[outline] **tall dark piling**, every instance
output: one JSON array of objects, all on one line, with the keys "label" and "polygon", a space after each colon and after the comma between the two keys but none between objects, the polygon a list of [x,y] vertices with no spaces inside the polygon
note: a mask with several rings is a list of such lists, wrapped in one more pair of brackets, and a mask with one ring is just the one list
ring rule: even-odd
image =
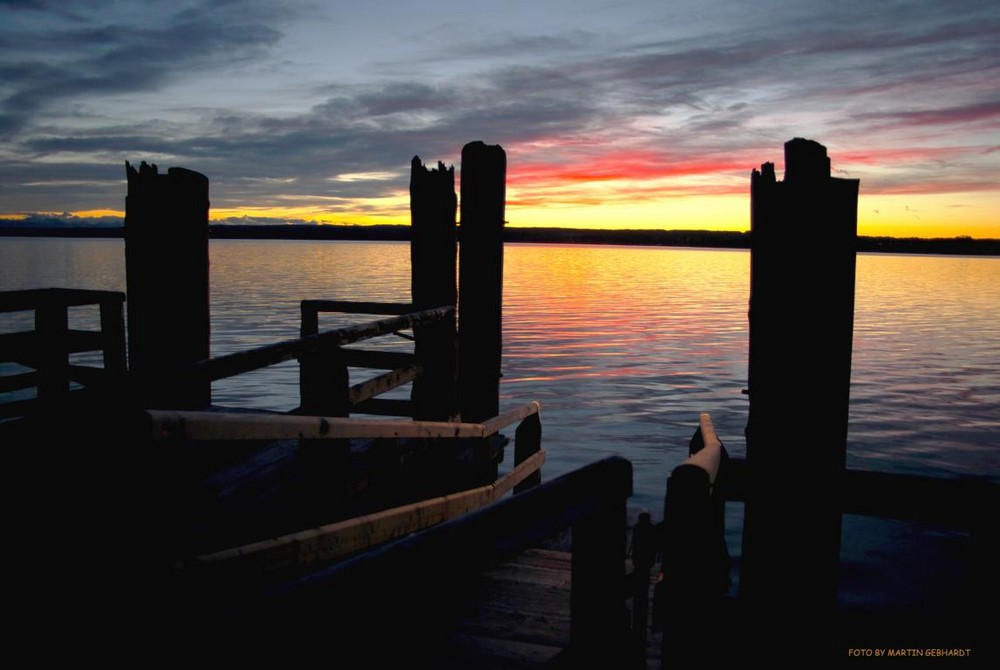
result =
[{"label": "tall dark piling", "polygon": [[503,233],[505,206],[506,154],[502,147],[477,141],[465,145],[462,149],[459,284],[459,380],[461,417],[463,421],[478,422],[497,415],[499,408],[499,382],[501,374],[503,254]]},{"label": "tall dark piling", "polygon": [[853,329],[858,180],[832,178],[825,146],[798,137],[785,144],[785,180],[777,182],[773,164],[765,163],[751,175],[751,283],[749,317],[749,415],[746,430],[750,486],[745,514],[740,591],[741,600],[796,623],[810,620],[808,615],[835,606],[840,544],[842,484],[845,462]]},{"label": "tall dark piling", "polygon": [[125,239],[129,368],[139,402],[148,407],[193,409],[208,406],[212,400],[210,382],[187,373],[193,362],[209,358],[209,323],[208,180],[204,175],[182,168],[170,168],[166,174],[159,174],[157,167],[142,162],[138,170],[126,162],[128,193],[126,198]]},{"label": "tall dark piling", "polygon": [[[436,170],[427,169],[416,155],[411,163],[410,198],[411,224],[411,294],[415,310],[455,305],[457,300],[457,237],[456,224],[457,204],[453,167],[447,168],[440,162]],[[456,384],[457,380],[457,343],[455,315],[415,329],[415,354],[423,369],[421,376],[414,381],[411,395],[414,419],[444,421],[452,419],[457,412]]]}]

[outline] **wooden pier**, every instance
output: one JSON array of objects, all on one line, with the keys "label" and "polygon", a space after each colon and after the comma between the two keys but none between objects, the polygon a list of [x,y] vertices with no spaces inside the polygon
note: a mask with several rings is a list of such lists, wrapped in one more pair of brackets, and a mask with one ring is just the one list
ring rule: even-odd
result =
[{"label": "wooden pier", "polygon": [[[97,643],[106,655],[155,649],[174,660],[259,661],[262,654],[296,660],[361,658],[374,664],[445,668],[603,667],[608,668],[710,667],[772,657],[778,644],[786,660],[844,657],[851,644],[920,644],[920,634],[983,646],[992,632],[973,612],[944,612],[930,620],[841,611],[835,603],[841,518],[846,513],[942,524],[967,534],[976,602],[989,609],[999,596],[991,573],[998,547],[999,487],[985,480],[950,481],[844,468],[853,296],[855,182],[831,181],[822,146],[792,141],[807,159],[779,186],[768,168],[754,176],[748,459],[730,458],[706,411],[698,417],[687,460],[665,476],[663,519],[627,517],[633,466],[623,458],[607,458],[543,482],[542,407],[536,402],[499,407],[505,158],[502,149],[473,142],[463,150],[462,229],[458,235],[453,169],[411,162],[413,287],[411,303],[358,302],[337,298],[301,301],[300,336],[213,358],[207,355],[207,178],[186,170],[129,169],[126,231],[127,293],[50,289],[0,293],[0,311],[33,311],[34,330],[0,335],[2,358],[30,369],[0,379],[0,392],[37,388],[36,396],[0,405],[0,437],[10,453],[8,498],[12,535],[21,543],[5,564],[14,579],[15,635],[42,643],[56,634],[69,647]],[[217,407],[211,400],[212,382],[295,359],[299,364],[300,406],[288,413]],[[836,202],[823,213],[845,225],[826,264],[784,263],[773,225],[786,225],[818,198]],[[803,401],[782,412],[786,400],[801,395],[799,361],[788,356],[791,341],[811,328],[837,333],[835,349],[821,354],[822,417],[814,420]],[[738,594],[733,597],[725,528],[726,504],[747,505]],[[838,278],[826,293],[837,309],[801,312],[788,284],[825,285]],[[70,329],[66,310],[81,304],[99,308],[100,332]],[[323,330],[323,313],[369,314],[373,321]],[[413,339],[412,353],[364,348],[376,337]],[[71,355],[99,351],[104,367],[77,365]],[[514,463],[502,476],[498,467],[513,437]],[[409,399],[382,397],[409,383]]]}]

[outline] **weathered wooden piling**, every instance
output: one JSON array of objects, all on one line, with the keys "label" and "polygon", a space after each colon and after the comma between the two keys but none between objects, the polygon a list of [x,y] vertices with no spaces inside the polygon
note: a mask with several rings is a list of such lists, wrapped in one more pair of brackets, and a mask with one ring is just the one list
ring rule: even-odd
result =
[{"label": "weathered wooden piling", "polygon": [[505,199],[506,155],[502,147],[477,141],[466,144],[462,149],[459,285],[459,379],[461,416],[463,421],[481,422],[499,413],[499,382],[501,374],[502,330],[503,238]]},{"label": "weathered wooden piling", "polygon": [[[411,164],[410,199],[411,223],[411,292],[414,309],[419,310],[457,304],[457,239],[456,224],[457,202],[454,184],[454,167],[447,168],[440,162],[436,170],[428,170],[415,155]],[[414,419],[445,421],[457,415],[457,345],[455,315],[451,314],[448,318],[414,329],[415,354],[423,372],[413,384],[411,396]]]},{"label": "weathered wooden piling", "polygon": [[797,138],[785,143],[785,180],[776,181],[773,163],[766,163],[751,176],[751,284],[749,318],[750,334],[748,392],[747,457],[750,479],[744,526],[740,598],[802,622],[810,613],[835,605],[839,561],[842,485],[845,461],[853,329],[858,180],[832,178],[825,147],[813,141]]},{"label": "weathered wooden piling", "polygon": [[194,363],[209,358],[209,323],[208,180],[204,175],[182,168],[170,168],[166,174],[159,174],[156,166],[142,162],[138,170],[126,163],[128,189],[124,230],[126,263],[129,368],[140,402],[148,407],[193,408],[208,406],[211,401],[211,383],[188,372]]}]

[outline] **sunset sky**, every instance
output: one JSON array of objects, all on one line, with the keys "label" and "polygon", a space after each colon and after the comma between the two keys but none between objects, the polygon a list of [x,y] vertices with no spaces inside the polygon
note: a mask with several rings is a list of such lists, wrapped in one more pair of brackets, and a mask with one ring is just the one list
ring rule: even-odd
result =
[{"label": "sunset sky", "polygon": [[507,218],[511,226],[747,230],[749,226],[749,173],[766,160],[783,170],[783,142],[797,136],[826,144],[835,175],[860,179],[859,232],[864,235],[1000,237],[1000,2],[988,1],[778,1],[660,0],[633,2],[602,0],[329,1],[295,0],[0,0],[0,217],[62,212],[79,218],[122,215],[125,196],[125,161],[190,168],[209,176],[212,218],[264,222],[407,223],[410,158],[453,164],[460,175],[460,148],[474,139],[503,146],[508,155]]}]

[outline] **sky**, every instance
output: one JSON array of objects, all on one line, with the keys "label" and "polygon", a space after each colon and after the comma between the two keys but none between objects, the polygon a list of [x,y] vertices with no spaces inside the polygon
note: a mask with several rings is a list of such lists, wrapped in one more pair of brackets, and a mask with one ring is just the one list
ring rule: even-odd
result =
[{"label": "sky", "polygon": [[54,214],[80,222],[124,215],[125,161],[191,169],[209,176],[212,219],[225,221],[407,224],[410,159],[453,165],[460,181],[462,145],[475,140],[503,146],[508,160],[506,218],[510,226],[749,230],[749,172],[770,161],[782,177],[784,141],[799,136],[825,144],[835,176],[860,179],[859,233],[863,235],[1000,237],[1000,4],[996,0],[898,1],[689,0],[618,2],[607,0],[326,1],[298,0],[0,0],[0,218]]}]

